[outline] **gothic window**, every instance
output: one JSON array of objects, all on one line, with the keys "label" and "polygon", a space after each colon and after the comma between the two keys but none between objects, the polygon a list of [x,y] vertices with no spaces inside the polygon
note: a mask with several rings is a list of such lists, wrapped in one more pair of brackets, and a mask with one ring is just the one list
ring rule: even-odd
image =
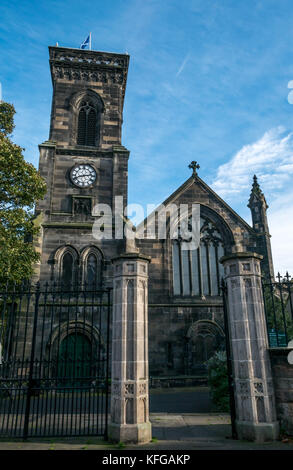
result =
[{"label": "gothic window", "polygon": [[173,242],[173,289],[174,295],[193,296],[215,296],[220,295],[220,282],[223,275],[223,266],[219,263],[219,259],[224,255],[223,239],[216,227],[209,219],[201,216],[201,239],[199,248],[191,250],[183,248],[185,241],[179,238]]},{"label": "gothic window", "polygon": [[98,275],[98,270],[97,259],[95,255],[94,254],[90,254],[87,259],[87,283],[91,285],[92,284],[96,284]]},{"label": "gothic window", "polygon": [[78,117],[77,145],[96,146],[97,128],[97,111],[94,105],[91,100],[83,100],[80,105]]},{"label": "gothic window", "polygon": [[85,259],[84,276],[84,280],[86,284],[90,287],[93,286],[98,287],[101,283],[101,270],[102,266],[101,262],[102,260],[101,256],[97,249],[92,249],[88,253]]},{"label": "gothic window", "polygon": [[62,264],[61,279],[64,284],[70,284],[73,282],[74,278],[74,262],[72,254],[68,252],[66,252],[63,256],[62,260]]}]

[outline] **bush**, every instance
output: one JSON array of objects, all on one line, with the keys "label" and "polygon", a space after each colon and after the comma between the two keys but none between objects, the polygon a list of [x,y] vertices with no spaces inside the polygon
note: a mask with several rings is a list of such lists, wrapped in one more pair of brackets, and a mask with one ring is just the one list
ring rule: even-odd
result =
[{"label": "bush", "polygon": [[219,351],[207,361],[208,375],[208,384],[210,388],[210,391],[213,408],[214,411],[226,412],[230,412],[229,399],[228,374],[227,369],[227,363],[226,352],[222,351]]}]

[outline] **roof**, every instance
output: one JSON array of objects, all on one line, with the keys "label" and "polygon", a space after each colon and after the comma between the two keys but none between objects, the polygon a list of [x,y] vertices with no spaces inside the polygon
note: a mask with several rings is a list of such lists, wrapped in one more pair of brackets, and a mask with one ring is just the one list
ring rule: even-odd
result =
[{"label": "roof", "polygon": [[[185,191],[194,184],[198,183],[209,193],[213,195],[234,217],[238,219],[240,223],[244,225],[249,231],[254,231],[252,227],[240,216],[215,192],[197,175],[193,175],[189,178],[178,188],[166,199],[161,204],[166,206],[172,202],[177,199],[177,197]],[[137,227],[137,231],[142,228],[145,222],[149,219],[153,217],[157,211],[158,207],[142,221]]]}]

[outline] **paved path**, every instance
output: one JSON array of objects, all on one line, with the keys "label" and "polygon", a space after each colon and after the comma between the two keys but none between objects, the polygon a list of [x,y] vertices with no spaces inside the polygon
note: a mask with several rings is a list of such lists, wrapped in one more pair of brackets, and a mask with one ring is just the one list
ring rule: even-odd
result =
[{"label": "paved path", "polygon": [[[207,387],[191,387],[182,389],[156,389],[151,391],[150,401],[153,442],[146,445],[128,445],[123,448],[127,450],[139,449],[146,450],[265,450],[293,450],[293,440],[285,443],[281,442],[258,444],[235,440],[231,439],[231,432],[230,415],[221,413],[210,413],[211,406]],[[107,450],[118,450],[119,446],[109,444],[98,438],[92,437],[66,438],[53,438],[43,439],[32,439],[26,442],[20,440],[8,441],[0,440],[0,450]]]},{"label": "paved path", "polygon": [[152,433],[156,441],[144,446],[135,446],[129,448],[143,449],[172,450],[261,450],[265,449],[276,450],[293,450],[293,440],[290,444],[281,442],[258,444],[235,440],[231,439],[231,425],[230,416],[226,414],[207,413],[203,414],[186,414],[164,413],[151,413]]},{"label": "paved path", "polygon": [[[293,440],[287,443],[279,442],[259,444],[233,440],[229,437],[231,434],[230,417],[226,414],[184,414],[162,413],[152,413],[151,418],[153,433],[153,442],[146,445],[128,445],[120,450],[150,450],[154,451],[158,450],[289,450],[293,451]],[[0,441],[0,452],[3,450],[112,450],[119,450],[119,446],[109,444],[95,437],[75,438],[62,439],[55,438],[47,439],[31,440],[27,442],[17,441]]]},{"label": "paved path", "polygon": [[212,411],[212,406],[208,387],[190,387],[186,388],[155,389],[151,389],[150,398],[150,412],[157,413],[163,412],[166,413],[208,413]]}]

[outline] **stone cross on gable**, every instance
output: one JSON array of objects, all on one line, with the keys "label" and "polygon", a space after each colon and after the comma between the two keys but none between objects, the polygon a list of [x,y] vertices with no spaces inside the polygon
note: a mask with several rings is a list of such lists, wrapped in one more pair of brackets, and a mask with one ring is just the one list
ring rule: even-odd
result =
[{"label": "stone cross on gable", "polygon": [[193,170],[193,175],[191,176],[195,176],[197,175],[197,171],[196,170],[200,168],[200,165],[196,162],[198,161],[192,161],[189,165],[188,167]]}]

